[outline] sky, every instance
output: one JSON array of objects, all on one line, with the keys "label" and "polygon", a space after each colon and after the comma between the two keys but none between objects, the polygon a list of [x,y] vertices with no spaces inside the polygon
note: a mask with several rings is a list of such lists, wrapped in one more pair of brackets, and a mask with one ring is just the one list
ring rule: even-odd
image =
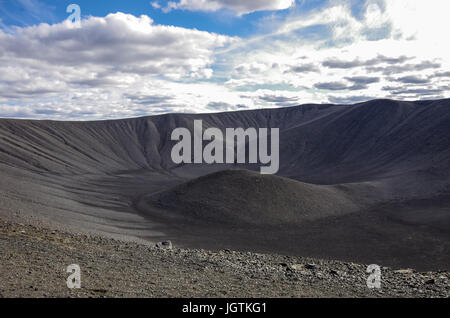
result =
[{"label": "sky", "polygon": [[[129,1],[107,0],[0,0],[0,117],[66,120],[90,120],[124,118],[171,113],[201,113],[285,107],[308,103],[327,103],[350,104],[378,98],[405,100],[450,98],[450,44],[448,40],[450,0],[177,0]],[[70,4],[79,5],[81,21],[77,21],[67,9]]]}]

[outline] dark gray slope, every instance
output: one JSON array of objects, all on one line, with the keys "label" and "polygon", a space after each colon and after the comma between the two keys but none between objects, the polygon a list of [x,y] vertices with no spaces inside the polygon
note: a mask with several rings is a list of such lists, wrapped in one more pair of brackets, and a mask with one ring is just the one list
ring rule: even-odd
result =
[{"label": "dark gray slope", "polygon": [[328,184],[371,180],[413,172],[444,172],[448,178],[450,151],[450,104],[449,100],[426,103],[414,103],[376,100],[349,107],[345,110],[293,128],[283,132],[282,154],[283,174],[299,179]]},{"label": "dark gray slope", "polygon": [[164,191],[144,196],[138,200],[135,206],[138,211],[155,222],[172,225],[163,230],[177,245],[214,249],[237,249],[262,252],[275,252],[288,255],[307,255],[313,257],[389,265],[396,267],[413,267],[420,270],[447,269],[450,263],[450,219],[449,215],[450,195],[443,195],[424,200],[390,201],[379,203],[375,197],[380,191],[379,186],[374,186],[370,183],[332,186],[314,185],[275,176],[269,176],[242,170],[222,171],[192,180]]},{"label": "dark gray slope", "polygon": [[13,120],[0,119],[0,139],[1,163],[31,171],[74,175],[86,173],[97,174],[113,173],[143,169],[154,171],[169,172],[175,167],[170,158],[170,152],[174,143],[170,139],[171,132],[178,127],[186,127],[192,130],[194,119],[202,119],[205,127],[217,127],[223,130],[228,127],[280,128],[281,175],[303,181],[308,180],[323,184],[365,181],[413,171],[448,171],[450,150],[450,100],[427,102],[399,102],[387,100],[377,100],[349,106],[319,105],[306,105],[292,108],[195,115],[177,114],[111,121],[89,122],[64,122]]},{"label": "dark gray slope", "polygon": [[236,227],[249,226],[274,227],[290,225],[298,225],[306,221],[320,219],[331,215],[335,216],[347,214],[357,211],[361,208],[351,200],[344,191],[334,187],[308,184],[289,179],[271,175],[264,175],[246,170],[229,170],[210,174],[177,186],[169,190],[144,197],[138,204],[140,210],[147,211],[153,208],[160,210],[159,216],[168,218],[168,220],[181,221],[203,224],[217,224]]},{"label": "dark gray slope", "polygon": [[203,119],[204,128],[217,127],[223,130],[228,127],[278,127],[283,130],[298,124],[344,109],[344,106],[323,106],[315,105],[279,110],[268,110],[202,115],[176,114],[111,121],[87,122],[61,122],[0,119],[0,140],[1,162],[9,165],[39,172],[74,174],[89,173],[115,173],[119,171],[130,171],[139,169],[158,170],[168,170],[175,167],[170,158],[170,153],[174,143],[170,141],[170,136],[174,128],[183,127],[189,128],[192,132],[194,119]]},{"label": "dark gray slope", "polygon": [[[62,122],[0,119],[0,213],[4,215],[29,215],[82,230],[88,230],[127,237],[145,237],[153,240],[171,237],[180,245],[211,248],[228,247],[371,262],[377,259],[388,264],[429,268],[449,266],[449,242],[450,100],[422,102],[401,102],[386,100],[374,101],[349,106],[335,105],[305,105],[291,108],[196,115],[176,114],[110,121],[84,122]],[[236,178],[217,174],[187,183],[191,179],[233,167],[221,165],[174,165],[170,158],[172,129],[179,127],[193,128],[193,119],[202,119],[205,127],[280,128],[280,175],[291,180],[270,176],[263,178],[251,173],[239,173]],[[207,219],[208,227],[201,228],[201,224],[184,227],[184,222],[170,222],[139,205],[159,192],[165,209],[172,207],[167,215],[182,215],[180,207],[191,205],[191,212]],[[261,191],[254,193],[250,187],[256,177],[264,181]],[[225,231],[222,225],[225,220],[233,220],[235,231]],[[188,195],[172,197],[179,189],[189,189]],[[207,187],[212,191],[206,201],[200,195]],[[309,207],[299,214],[292,208],[297,205]],[[211,218],[206,214],[211,208],[218,213]],[[292,213],[299,217],[285,225]],[[238,166],[255,170],[256,166]],[[237,184],[237,193],[230,187]],[[234,215],[238,209],[244,214]],[[265,230],[257,229],[263,223]]]}]

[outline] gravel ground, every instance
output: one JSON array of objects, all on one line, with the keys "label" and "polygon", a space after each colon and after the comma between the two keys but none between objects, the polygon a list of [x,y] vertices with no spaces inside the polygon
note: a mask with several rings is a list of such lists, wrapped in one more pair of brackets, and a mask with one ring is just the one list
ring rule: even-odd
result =
[{"label": "gravel ground", "polygon": [[[0,297],[76,297],[112,297],[237,297],[241,298],[258,297],[450,297],[449,272],[419,273],[409,270],[394,270],[383,266],[381,289],[369,289],[366,285],[366,265],[304,258],[237,252],[226,250],[218,252],[174,248],[170,250],[160,249],[153,245],[136,243],[53,230],[40,226],[0,220]],[[67,276],[66,269],[69,264],[78,264],[81,269],[81,289],[69,289],[66,284]]]}]

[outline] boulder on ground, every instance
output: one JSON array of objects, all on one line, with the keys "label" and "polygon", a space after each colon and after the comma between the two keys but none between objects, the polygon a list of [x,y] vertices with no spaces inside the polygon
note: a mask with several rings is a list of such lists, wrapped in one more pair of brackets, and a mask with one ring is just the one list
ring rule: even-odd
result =
[{"label": "boulder on ground", "polygon": [[167,249],[169,250],[173,248],[173,246],[171,242],[172,241],[162,241],[164,242],[160,242],[156,244],[156,247],[160,249]]}]

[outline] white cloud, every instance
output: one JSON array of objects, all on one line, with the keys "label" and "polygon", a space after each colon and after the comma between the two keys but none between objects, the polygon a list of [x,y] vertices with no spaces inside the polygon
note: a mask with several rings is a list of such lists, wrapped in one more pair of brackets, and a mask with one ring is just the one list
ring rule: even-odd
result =
[{"label": "white cloud", "polygon": [[[128,14],[116,13],[103,18],[91,17],[82,21],[80,29],[67,21],[55,25],[42,24],[30,27],[18,28],[12,33],[0,33],[0,96],[9,103],[1,103],[3,111],[0,115],[8,115],[4,108],[13,105],[23,104],[28,106],[32,104],[35,109],[45,109],[39,115],[56,117],[65,115],[69,117],[72,112],[79,113],[89,108],[85,115],[100,116],[132,116],[139,105],[122,97],[123,92],[132,92],[143,83],[153,83],[142,88],[142,94],[158,94],[152,89],[165,87],[161,83],[173,81],[188,81],[208,79],[213,76],[214,51],[236,40],[223,35],[171,26],[154,25],[152,20],[147,16],[136,17]],[[147,112],[151,113],[156,106],[152,105]],[[25,112],[14,111],[14,113],[31,113]]]},{"label": "white cloud", "polygon": [[[418,99],[431,97],[423,92],[427,89],[433,92],[433,97],[450,97],[448,87],[450,76],[438,77],[434,75],[450,68],[450,57],[449,42],[442,39],[442,29],[435,23],[426,23],[436,18],[434,11],[449,12],[444,9],[449,5],[441,1],[434,1],[428,10],[423,3],[413,9],[417,12],[404,21],[396,18],[408,14],[402,11],[402,6],[393,8],[389,5],[397,1],[368,0],[363,7],[363,12],[359,18],[354,16],[348,1],[332,1],[330,6],[321,10],[304,13],[297,13],[280,22],[276,20],[266,29],[273,29],[271,33],[247,39],[236,43],[221,53],[231,66],[230,78],[226,83],[231,89],[244,90],[271,87],[278,90],[285,88],[284,96],[294,89],[300,96],[314,96],[314,100],[345,101],[350,102],[373,98]],[[395,84],[406,84],[396,90],[387,90],[382,88]],[[412,22],[420,17],[421,23],[428,26],[419,28]],[[420,79],[406,83],[398,79],[420,77]],[[403,1],[404,6],[411,0]]]},{"label": "white cloud", "polygon": [[147,16],[136,17],[121,13],[115,13],[102,18],[93,17],[82,21],[82,28],[76,28],[68,21],[53,25],[41,24],[36,26],[19,29],[15,34],[8,34],[0,33],[0,39],[2,43],[3,59],[24,59],[61,66],[77,68],[95,66],[100,66],[101,70],[134,74],[175,74],[180,77],[200,73],[213,63],[213,53],[215,48],[223,46],[231,41],[231,38],[211,33],[169,26],[153,25],[152,20]]},{"label": "white cloud", "polygon": [[262,35],[241,39],[185,28],[157,25],[147,16],[137,17],[121,13],[112,14],[105,17],[91,17],[82,21],[80,29],[67,22],[22,28],[7,33],[0,31],[0,118],[6,116],[63,119],[92,119],[130,117],[171,112],[205,112],[270,107],[283,107],[297,104],[326,102],[347,103],[379,98],[412,99],[450,97],[450,43],[444,39],[450,23],[445,17],[448,3],[432,0],[431,9],[415,0],[397,1],[367,0],[359,16],[353,15],[349,2],[336,0],[320,11],[302,12],[291,12],[285,20],[265,20],[263,29],[271,31]]},{"label": "white cloud", "polygon": [[160,9],[161,7],[161,6],[158,2],[154,1],[156,2],[151,2],[151,6],[156,9]]},{"label": "white cloud", "polygon": [[[166,12],[177,9],[193,11],[203,11],[210,12],[226,9],[236,12],[238,15],[242,15],[257,11],[276,10],[280,10],[287,9],[295,5],[295,0],[179,0],[179,2],[170,1],[163,11]],[[156,6],[160,6],[157,2]]]}]

